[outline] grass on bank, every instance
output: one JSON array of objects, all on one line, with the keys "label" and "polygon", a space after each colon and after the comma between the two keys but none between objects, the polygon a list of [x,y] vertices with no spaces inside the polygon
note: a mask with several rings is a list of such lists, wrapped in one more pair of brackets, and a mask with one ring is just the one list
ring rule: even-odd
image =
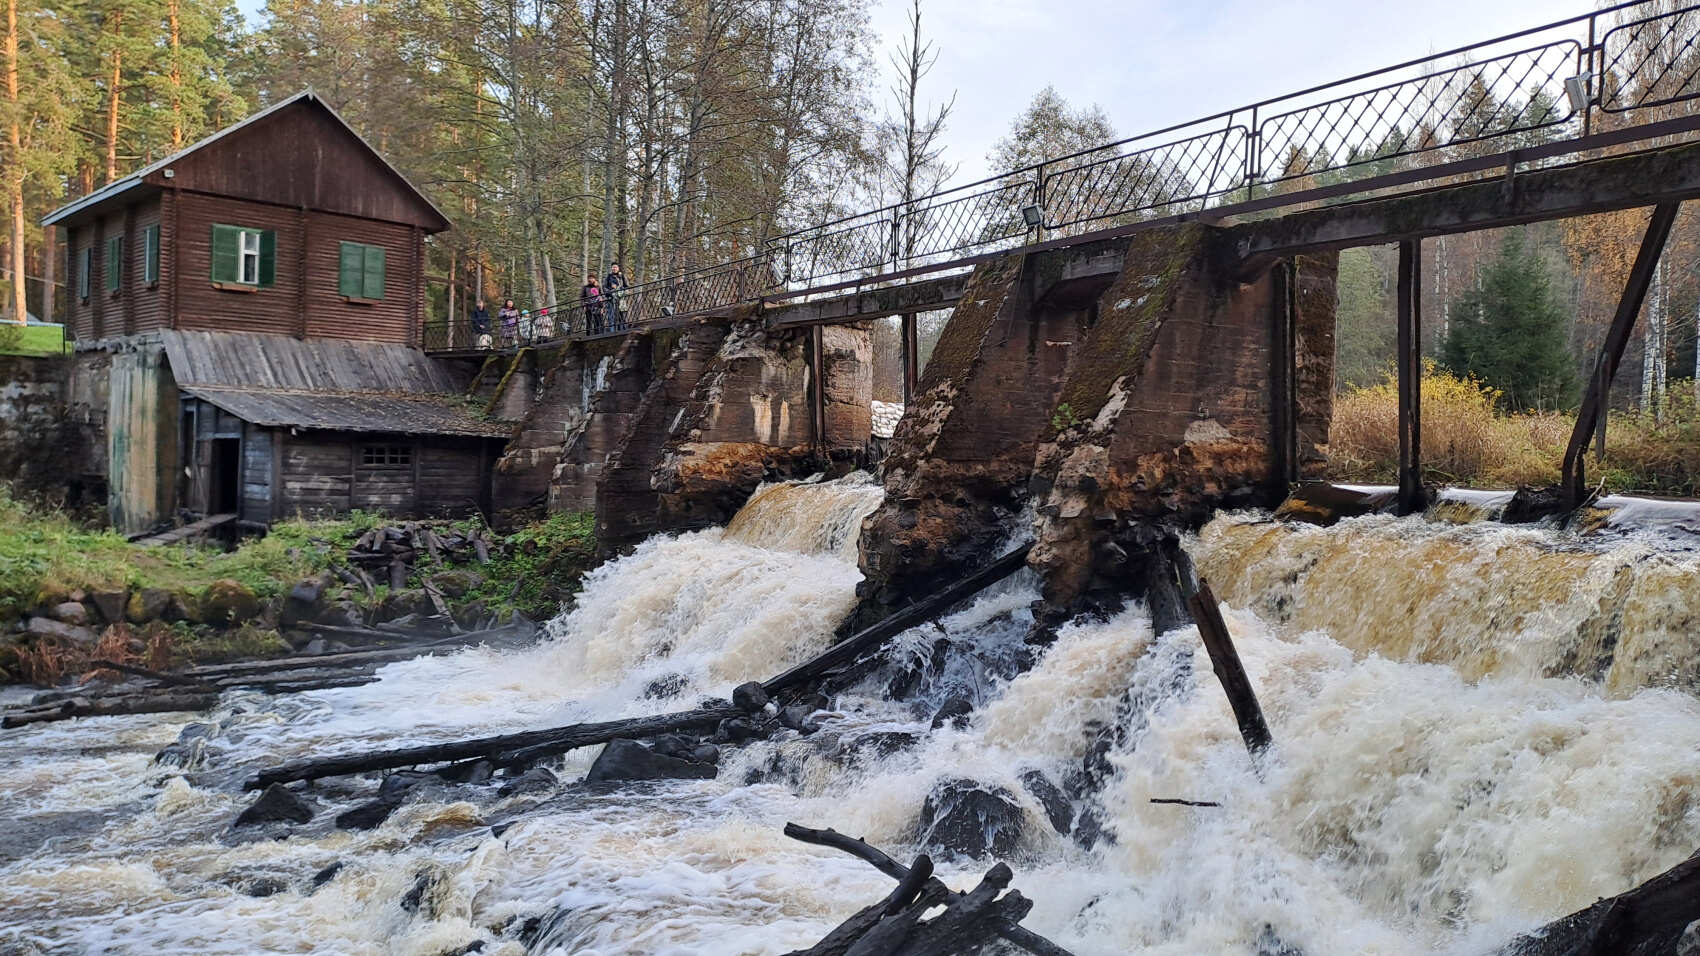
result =
[{"label": "grass on bank", "polygon": [[60,354],[65,348],[62,329],[57,326],[20,326],[13,323],[0,324],[0,355],[16,355],[35,356]]},{"label": "grass on bank", "polygon": [[[1421,383],[1423,462],[1431,477],[1444,483],[1476,487],[1504,487],[1557,484],[1565,448],[1576,421],[1574,414],[1559,412],[1509,413],[1500,408],[1501,393],[1477,379],[1457,376],[1429,363]],[[1586,471],[1592,484],[1603,480],[1610,491],[1680,496],[1700,495],[1700,409],[1692,382],[1672,382],[1663,410],[1612,411],[1608,416],[1606,452],[1603,462],[1596,463],[1590,450]],[[1381,384],[1351,389],[1337,400],[1328,444],[1330,478],[1343,481],[1390,483],[1396,480],[1398,453],[1398,404],[1396,383],[1391,374]]]}]

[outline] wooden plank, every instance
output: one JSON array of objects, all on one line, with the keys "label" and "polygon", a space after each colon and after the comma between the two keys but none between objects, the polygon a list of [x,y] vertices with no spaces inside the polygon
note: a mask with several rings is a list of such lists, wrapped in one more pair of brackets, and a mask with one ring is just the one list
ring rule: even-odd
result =
[{"label": "wooden plank", "polygon": [[232,513],[209,516],[187,525],[181,526],[155,535],[133,538],[134,543],[144,547],[155,547],[173,544],[192,538],[201,536],[221,526],[237,520],[239,515]]},{"label": "wooden plank", "polygon": [[1421,511],[1426,506],[1420,450],[1421,422],[1421,308],[1420,245],[1414,238],[1399,243],[1397,290],[1397,364],[1399,455],[1398,482],[1399,486],[1398,513],[1404,515]]}]

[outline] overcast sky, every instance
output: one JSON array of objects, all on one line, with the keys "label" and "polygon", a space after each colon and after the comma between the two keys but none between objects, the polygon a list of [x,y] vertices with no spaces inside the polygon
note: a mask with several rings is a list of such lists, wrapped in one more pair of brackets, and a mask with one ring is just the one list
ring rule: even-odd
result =
[{"label": "overcast sky", "polygon": [[[1277,0],[923,0],[922,32],[936,44],[939,61],[927,79],[934,102],[958,94],[947,137],[947,159],[962,164],[956,183],[987,174],[984,157],[1026,102],[1049,82],[1074,106],[1099,103],[1122,135],[1127,136],[1589,11],[1589,0]],[[905,29],[908,0],[877,0],[872,22],[882,39],[881,67]]]}]

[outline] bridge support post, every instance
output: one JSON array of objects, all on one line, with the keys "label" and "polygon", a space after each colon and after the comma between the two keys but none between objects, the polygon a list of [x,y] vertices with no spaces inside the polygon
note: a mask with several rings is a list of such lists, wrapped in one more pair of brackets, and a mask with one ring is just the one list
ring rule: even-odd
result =
[{"label": "bridge support post", "polygon": [[918,316],[912,312],[901,316],[903,402],[906,407],[912,403],[918,389]]},{"label": "bridge support post", "polygon": [[1297,263],[1291,260],[1278,263],[1272,271],[1271,297],[1272,301],[1272,478],[1286,489],[1298,480],[1298,455],[1296,365]]},{"label": "bridge support post", "polygon": [[1399,450],[1397,513],[1404,515],[1421,511],[1426,505],[1420,451],[1421,419],[1421,310],[1420,241],[1415,239],[1400,240],[1397,279],[1397,368],[1399,411],[1398,418]]},{"label": "bridge support post", "polygon": [[824,452],[827,445],[826,424],[826,392],[824,350],[824,326],[816,325],[810,328],[808,345],[809,355],[809,380],[808,384],[811,422],[811,433],[816,450]]},{"label": "bridge support post", "polygon": [[[1589,439],[1603,420],[1611,386],[1680,205],[1680,201],[1666,201],[1655,206],[1622,295],[1597,359],[1595,375],[1591,376],[1564,459],[1561,482],[1566,508],[1574,509],[1582,504],[1585,494],[1584,456]],[[1599,446],[1603,454],[1604,444],[1602,431]]]}]

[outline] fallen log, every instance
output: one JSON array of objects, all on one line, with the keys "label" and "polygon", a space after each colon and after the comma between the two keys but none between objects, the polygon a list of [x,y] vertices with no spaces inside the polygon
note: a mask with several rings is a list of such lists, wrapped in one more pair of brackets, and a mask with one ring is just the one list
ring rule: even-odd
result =
[{"label": "fallen log", "polygon": [[744,715],[744,711],[729,706],[585,724],[383,751],[355,753],[291,763],[262,771],[245,783],[245,789],[257,789],[280,783],[427,764],[452,763],[476,758],[486,759],[499,766],[512,766],[596,744],[604,744],[616,738],[636,739],[683,731],[716,727],[722,719]]},{"label": "fallen log", "polygon": [[219,697],[218,692],[178,693],[147,695],[133,698],[93,699],[74,697],[43,708],[10,712],[0,718],[0,728],[12,728],[79,717],[102,716],[113,716],[205,710],[215,705]]},{"label": "fallen log", "polygon": [[1256,765],[1272,742],[1272,737],[1248,677],[1240,660],[1216,600],[1206,580],[1199,578],[1196,587],[1188,597],[1188,605],[1212,663],[1212,667],[1228,698],[1243,740]]},{"label": "fallen log", "polygon": [[89,662],[92,670],[107,669],[155,680],[168,685],[206,690],[211,687],[205,682],[153,670],[119,661],[104,659],[94,659]]},{"label": "fallen log", "polygon": [[[530,629],[507,625],[502,627],[456,635],[426,642],[337,654],[297,656],[191,668],[183,674],[192,678],[262,673],[310,668],[359,665],[370,663],[387,663],[485,643],[495,638],[517,634]],[[387,632],[374,631],[391,637]]]},{"label": "fallen log", "polygon": [[1001,557],[986,567],[956,582],[926,599],[901,610],[834,645],[819,655],[765,682],[762,687],[770,696],[852,663],[864,654],[904,631],[938,617],[955,604],[1014,573],[1024,566],[1031,545],[1025,545]]},{"label": "fallen log", "polygon": [[[863,860],[901,884],[909,879],[911,871],[882,851],[859,839],[849,837],[832,829],[815,829],[787,822],[783,832],[788,837],[802,842],[836,849]],[[1042,936],[1018,925],[1016,920],[994,918],[991,925],[1000,938],[1038,956],[1070,956],[1069,952]],[[933,905],[951,902],[961,895],[951,890],[936,878],[929,878],[924,883],[919,896],[922,901],[931,900]]]},{"label": "fallen log", "polygon": [[1497,956],[1648,956],[1678,951],[1676,945],[1688,925],[1700,919],[1700,851],[1684,861],[1632,889],[1554,921],[1535,931],[1515,938],[1497,951]]}]

